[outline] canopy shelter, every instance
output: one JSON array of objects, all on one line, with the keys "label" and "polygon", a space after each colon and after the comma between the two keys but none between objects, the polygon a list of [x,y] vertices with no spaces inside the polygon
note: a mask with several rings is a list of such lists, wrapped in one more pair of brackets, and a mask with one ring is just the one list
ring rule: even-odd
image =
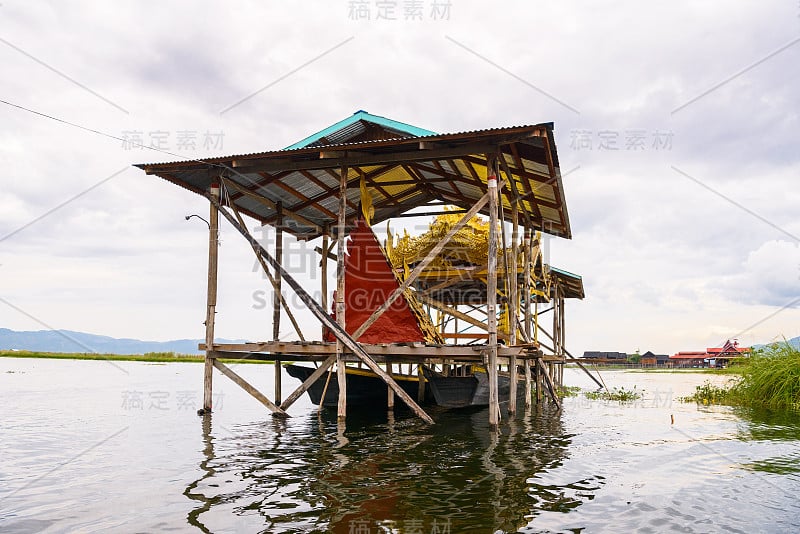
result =
[{"label": "canopy shelter", "polygon": [[[239,211],[265,224],[273,225],[283,216],[283,229],[303,240],[315,239],[324,233],[336,234],[340,172],[347,176],[346,227],[348,233],[360,214],[361,180],[368,189],[374,210],[373,223],[381,222],[420,206],[435,202],[470,208],[485,194],[487,187],[487,155],[498,155],[502,179],[510,180],[502,193],[504,219],[510,221],[512,200],[517,198],[521,225],[531,230],[539,230],[559,237],[572,238],[551,123],[446,134],[437,134],[360,111],[351,117],[283,150],[213,158],[197,161],[137,164],[147,173],[156,175],[201,195],[221,176],[226,178],[231,189],[230,198]],[[488,214],[488,206],[484,206],[480,213]]]},{"label": "canopy shelter", "polygon": [[[538,399],[545,381],[553,403],[559,404],[553,379],[554,360],[563,361],[563,338],[559,336],[548,364],[531,332],[528,302],[524,329],[517,320],[510,323],[507,351],[499,347],[497,317],[498,279],[498,246],[503,221],[511,223],[511,247],[503,273],[527,273],[525,285],[530,278],[531,260],[520,270],[516,261],[530,255],[533,234],[539,231],[566,238],[572,238],[551,123],[439,134],[361,111],[282,150],[196,160],[142,164],[136,166],[210,200],[208,285],[205,340],[204,411],[211,411],[212,368],[217,368],[279,416],[287,416],[286,409],[314,383],[336,364],[339,418],[344,418],[347,403],[345,362],[357,360],[388,385],[391,405],[395,394],[426,422],[433,422],[392,376],[390,361],[402,356],[420,366],[431,363],[430,349],[414,346],[408,358],[399,345],[383,343],[385,371],[378,365],[376,347],[358,341],[413,284],[459,230],[479,212],[489,216],[485,274],[486,341],[481,353],[489,383],[489,423],[495,428],[499,420],[498,381],[499,359],[508,351],[506,367],[511,375],[508,412],[515,411],[518,361],[524,363],[526,392],[531,388],[530,364],[535,365]],[[362,323],[345,325],[345,236],[355,230],[363,216],[375,224],[418,208],[435,204],[461,207],[460,218],[392,289],[387,282],[385,301],[370,306]],[[220,215],[250,243],[274,290],[272,342],[249,344],[219,344],[214,341],[216,306]],[[318,302],[282,267],[282,234],[285,230],[302,241],[321,237],[322,301]],[[222,354],[265,353],[276,362],[274,404],[219,360]],[[306,342],[281,291],[281,281],[285,282],[335,339],[336,343]],[[321,364],[298,389],[281,402],[280,360],[305,355]],[[276,248],[272,254],[248,232],[242,213],[276,229]],[[327,312],[327,270],[329,257],[337,261],[335,318]],[[281,305],[293,323],[301,341],[288,345],[278,339]],[[508,316],[518,317],[520,301],[517,276],[506,276]],[[432,348],[441,363],[465,360],[463,347],[439,344]],[[333,235],[338,250],[333,257],[328,239]],[[554,301],[563,301],[565,293],[557,293]],[[420,399],[425,381],[420,374]],[[563,313],[553,313],[563,324]],[[517,333],[525,342],[516,344]]]}]

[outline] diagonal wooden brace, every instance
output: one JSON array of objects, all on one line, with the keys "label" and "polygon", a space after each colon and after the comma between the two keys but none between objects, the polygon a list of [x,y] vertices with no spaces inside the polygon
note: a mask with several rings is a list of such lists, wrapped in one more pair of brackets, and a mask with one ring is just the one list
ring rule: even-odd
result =
[{"label": "diagonal wooden brace", "polygon": [[299,387],[286,398],[280,406],[281,409],[286,410],[310,388],[328,369],[332,365],[336,362],[336,355],[334,354],[326,359]]},{"label": "diagonal wooden brace", "polygon": [[230,379],[255,398],[274,413],[275,416],[288,417],[290,416],[281,408],[277,406],[247,381],[217,359],[217,358],[213,358],[213,364],[219,371]]}]

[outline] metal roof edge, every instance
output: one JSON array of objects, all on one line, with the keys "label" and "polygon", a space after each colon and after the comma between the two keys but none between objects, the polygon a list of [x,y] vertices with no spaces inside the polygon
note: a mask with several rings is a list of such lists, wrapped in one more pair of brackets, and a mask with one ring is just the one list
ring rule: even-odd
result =
[{"label": "metal roof edge", "polygon": [[363,110],[359,110],[352,115],[297,142],[284,148],[283,150],[290,150],[305,147],[314,142],[354,123],[363,120],[389,128],[402,131],[416,137],[420,137],[432,135],[437,135],[435,132],[381,116],[373,115]]}]

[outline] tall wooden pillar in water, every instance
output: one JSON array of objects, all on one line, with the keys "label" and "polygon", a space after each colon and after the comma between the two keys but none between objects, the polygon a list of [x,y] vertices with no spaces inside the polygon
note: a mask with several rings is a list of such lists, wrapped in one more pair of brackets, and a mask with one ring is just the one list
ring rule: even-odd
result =
[{"label": "tall wooden pillar in water", "polygon": [[[213,354],[215,315],[216,302],[217,298],[219,226],[218,222],[218,211],[212,202],[210,206],[209,223],[209,238],[207,296],[206,333],[205,338],[206,350],[204,370],[204,383],[203,408],[205,412],[210,412],[212,408],[212,384],[214,356]],[[217,202],[220,198],[220,185],[212,182],[209,192]]]},{"label": "tall wooden pillar in water", "polygon": [[[517,344],[517,329],[519,297],[518,292],[518,248],[518,233],[519,229],[518,220],[518,206],[517,201],[515,197],[511,205],[512,228],[511,257],[506,266],[506,275],[508,282],[508,307],[507,311],[509,327],[509,345],[513,346]],[[517,406],[518,372],[516,356],[512,355],[509,359],[510,386],[508,410],[509,414],[516,414]]]},{"label": "tall wooden pillar in water", "polygon": [[489,382],[489,424],[492,429],[497,429],[499,422],[498,372],[497,361],[498,348],[497,341],[497,259],[498,237],[497,233],[498,219],[498,203],[497,160],[495,154],[488,154],[487,158],[489,205],[490,222],[489,231],[487,277],[488,351],[487,369]]},{"label": "tall wooden pillar in water", "polygon": [[[337,236],[337,279],[336,302],[336,316],[338,324],[345,329],[345,274],[344,270],[345,250],[346,205],[347,181],[348,169],[344,165],[340,171]],[[342,422],[346,417],[346,380],[344,354],[344,347],[341,341],[337,339],[336,350],[337,358],[336,362],[339,393],[337,413],[338,419]]]},{"label": "tall wooden pillar in water", "polygon": [[[281,306],[281,287],[282,277],[276,272],[273,299],[273,341],[278,341],[280,334]],[[277,217],[275,225],[275,259],[277,263],[282,265],[283,247],[283,225],[282,202],[276,204]],[[280,360],[276,360],[274,364],[274,388],[275,404],[280,405],[282,401],[281,398],[281,364]]]},{"label": "tall wooden pillar in water", "polygon": [[[531,296],[531,283],[530,279],[531,273],[531,229],[525,227],[524,234],[524,243],[523,247],[524,265],[523,294],[525,295],[524,302],[525,307],[524,312],[524,327],[527,341],[530,342],[532,338]],[[524,404],[526,410],[530,408],[532,403],[532,382],[530,361],[527,357],[524,362],[525,389]]]}]

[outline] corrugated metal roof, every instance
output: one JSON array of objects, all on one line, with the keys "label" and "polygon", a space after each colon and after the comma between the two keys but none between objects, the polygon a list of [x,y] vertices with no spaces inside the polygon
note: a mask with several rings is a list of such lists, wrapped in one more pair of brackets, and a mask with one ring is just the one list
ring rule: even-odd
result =
[{"label": "corrugated metal roof", "polygon": [[[505,187],[502,199],[506,220],[510,217],[511,199],[519,193],[526,223],[530,221],[532,228],[567,238],[571,235],[551,123],[412,137],[415,128],[380,117],[383,124],[373,123],[382,129],[368,134],[382,136],[391,128],[403,126],[405,138],[361,140],[349,143],[296,147],[283,150],[213,158],[204,160],[143,164],[137,166],[194,192],[204,194],[211,183],[223,176],[228,185],[231,201],[245,213],[268,225],[277,221],[277,203],[281,204],[286,229],[301,239],[311,239],[336,226],[340,167],[348,168],[347,220],[351,221],[359,215],[360,192],[358,185],[363,175],[373,200],[376,223],[434,200],[469,208],[486,192],[486,153],[502,154],[504,179],[511,173],[515,187]],[[343,121],[304,140],[312,144],[322,139],[353,139],[360,127],[357,122],[376,117],[360,111],[341,126]]]}]

